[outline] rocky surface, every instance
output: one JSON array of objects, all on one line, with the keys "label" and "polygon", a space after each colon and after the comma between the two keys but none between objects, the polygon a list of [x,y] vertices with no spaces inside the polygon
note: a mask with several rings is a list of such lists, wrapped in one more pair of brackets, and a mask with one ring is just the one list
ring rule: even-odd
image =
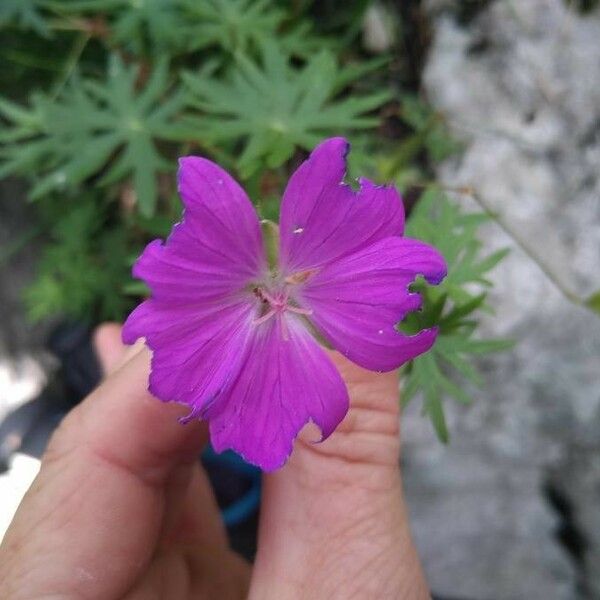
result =
[{"label": "rocky surface", "polygon": [[[31,210],[24,197],[23,187],[13,180],[1,182],[0,192],[0,300],[0,422],[7,411],[36,396],[46,382],[46,374],[53,366],[52,358],[43,350],[44,341],[49,329],[49,324],[33,326],[24,315],[22,296],[24,288],[32,279],[36,257],[39,252],[39,236],[33,234],[36,229],[36,224],[31,222]],[[16,197],[21,201],[15,202]]]},{"label": "rocky surface", "polygon": [[[569,302],[529,256],[498,226],[492,223],[482,231],[488,251],[509,246],[513,251],[493,274],[495,317],[484,319],[486,333],[515,338],[518,343],[512,352],[487,359],[483,365],[488,383],[473,407],[467,409],[447,403],[453,439],[448,449],[437,445],[427,423],[422,421],[415,406],[406,413],[403,426],[406,487],[417,539],[433,589],[442,595],[469,598],[521,599],[600,598],[600,369],[600,318]],[[426,94],[465,145],[464,155],[441,166],[439,177],[450,186],[472,186],[505,223],[538,255],[566,290],[584,297],[600,287],[600,13],[580,16],[561,0],[529,0],[522,2],[492,1],[467,24],[456,23],[452,2],[429,2],[433,39],[424,76]],[[477,208],[469,198],[459,197],[469,208]]]}]

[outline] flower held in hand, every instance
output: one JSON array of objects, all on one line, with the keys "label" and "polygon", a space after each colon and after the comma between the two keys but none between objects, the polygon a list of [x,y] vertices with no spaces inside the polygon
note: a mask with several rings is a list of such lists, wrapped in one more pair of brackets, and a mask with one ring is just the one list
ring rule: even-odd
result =
[{"label": "flower held in hand", "polygon": [[342,378],[311,332],[316,331],[325,341],[358,365],[373,371],[389,371],[431,348],[437,332],[432,328],[408,337],[394,328],[407,313],[420,307],[420,296],[407,290],[419,273],[435,285],[447,274],[444,260],[436,250],[421,242],[402,237],[405,215],[397,190],[361,179],[358,193],[343,183],[348,142],[338,137],[323,142],[291,177],[281,204],[279,263],[275,269],[269,268],[258,217],[245,192],[230,175],[209,160],[191,156],[180,160],[179,190],[185,206],[184,216],[164,244],[158,239],[148,245],[134,266],[134,275],[147,283],[153,294],[128,317],[122,334],[127,344],[143,336],[153,353],[149,390],[160,399],[188,404],[192,409],[186,420],[201,418],[209,422],[212,445],[218,451],[230,448],[265,470],[277,469],[287,460],[298,432],[310,419],[320,427],[324,439],[332,433],[348,411],[348,394]]}]

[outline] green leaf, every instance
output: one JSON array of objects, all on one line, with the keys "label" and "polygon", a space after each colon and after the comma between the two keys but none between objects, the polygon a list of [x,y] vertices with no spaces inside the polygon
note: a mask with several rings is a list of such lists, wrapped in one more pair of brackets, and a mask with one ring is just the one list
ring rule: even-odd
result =
[{"label": "green leaf", "polygon": [[187,25],[179,0],[71,0],[67,2],[53,2],[55,11],[78,16],[88,14],[93,15],[100,14],[109,21],[108,29],[111,43],[125,46],[128,50],[140,55],[164,56],[168,52],[174,53],[186,47],[187,39],[182,33]]},{"label": "green leaf", "polygon": [[415,96],[407,94],[403,94],[400,99],[400,115],[403,120],[414,129],[418,131],[422,130],[426,128],[431,118],[431,109],[423,103]]},{"label": "green leaf", "polygon": [[480,213],[466,213],[438,189],[432,186],[422,196],[412,213],[407,224],[407,235],[421,239],[431,244],[440,250],[449,265],[448,275],[438,288],[438,293],[446,293],[457,300],[461,298],[468,302],[473,301],[473,295],[466,287],[475,284],[485,287],[490,287],[486,276],[508,253],[508,249],[502,249],[482,258],[481,253],[482,245],[477,236],[478,228],[490,218]]},{"label": "green leaf", "polygon": [[277,41],[287,54],[307,58],[323,47],[331,44],[328,40],[314,35],[308,22],[296,18],[291,28],[287,23],[288,11],[281,9],[268,0],[181,0],[185,24],[181,31],[181,35],[187,42],[187,49],[193,51],[213,47],[218,47],[232,55],[241,53],[250,56],[264,43],[270,41]]},{"label": "green leaf", "polygon": [[451,380],[446,377],[442,377],[439,382],[440,386],[446,393],[452,397],[457,401],[464,404],[470,404],[472,400],[471,396],[461,387],[452,382]]},{"label": "green leaf", "polygon": [[133,281],[127,283],[122,286],[122,290],[123,294],[136,297],[147,297],[150,295],[150,291],[148,287],[144,282],[140,281]]},{"label": "green leaf", "polygon": [[587,307],[600,314],[600,290],[591,295],[586,299],[585,304]]},{"label": "green leaf", "polygon": [[511,349],[515,344],[514,340],[504,339],[480,340],[475,340],[465,337],[460,337],[456,336],[453,341],[453,347],[454,351],[480,355],[504,351]]},{"label": "green leaf", "polygon": [[390,63],[390,57],[383,56],[366,61],[350,63],[345,65],[340,68],[336,76],[335,87],[336,91],[341,91],[349,85],[358,80],[362,80],[365,76],[380,70]]},{"label": "green leaf", "polygon": [[[341,98],[337,86],[339,73],[343,74],[345,89],[352,81],[348,72],[340,71],[333,56],[326,51],[316,54],[302,67],[295,67],[284,49],[270,39],[261,43],[261,62],[256,62],[241,54],[236,55],[236,63],[223,78],[188,72],[182,76],[189,91],[189,105],[197,110],[197,115],[191,119],[190,125],[196,129],[200,138],[217,146],[227,145],[233,149],[242,146],[238,167],[244,177],[249,177],[266,165],[275,169],[289,159],[297,148],[310,150],[325,137],[375,127],[379,119],[368,115],[391,97],[388,92],[370,93]],[[358,70],[354,69],[351,76],[357,76]]]},{"label": "green leaf", "polygon": [[420,382],[418,377],[414,373],[414,369],[410,375],[406,375],[403,379],[403,384],[401,398],[402,407],[405,408],[419,391]]},{"label": "green leaf", "polygon": [[57,202],[51,201],[54,212],[59,205],[63,210],[58,217],[55,211],[51,217],[54,224],[50,232],[50,239],[43,251],[38,267],[38,276],[35,281],[25,292],[25,299],[30,317],[34,320],[59,313],[82,318],[121,320],[126,311],[132,308],[133,301],[119,292],[130,280],[130,270],[126,260],[129,243],[125,229],[118,225],[110,225],[100,199],[90,194],[85,194],[74,203]]},{"label": "green leaf", "polygon": [[496,266],[510,253],[510,249],[504,248],[493,253],[485,258],[477,264],[477,269],[482,275],[490,271]]},{"label": "green leaf", "polygon": [[14,25],[24,30],[32,30],[39,35],[46,37],[50,37],[50,31],[48,27],[42,11],[46,4],[46,0],[1,0],[0,5],[0,28],[4,28],[10,25]]},{"label": "green leaf", "polygon": [[451,343],[451,338],[442,334],[438,339],[436,343],[434,352],[440,360],[445,361],[459,374],[467,380],[479,387],[483,386],[484,381],[474,365],[461,353]]},{"label": "green leaf", "polygon": [[445,415],[440,398],[436,396],[432,396],[426,399],[425,408],[426,412],[430,418],[439,440],[445,444],[449,443],[450,438],[446,422]]},{"label": "green leaf", "polygon": [[139,208],[146,216],[153,213],[157,199],[157,173],[171,168],[171,164],[164,159],[158,151],[157,141],[171,139],[176,120],[183,105],[182,94],[170,91],[167,61],[159,61],[145,85],[138,90],[139,71],[134,67],[126,67],[118,56],[110,56],[106,79],[101,80],[81,79],[76,76],[57,99],[41,94],[34,96],[29,107],[21,108],[5,100],[0,100],[0,112],[9,123],[0,140],[0,174],[34,175],[36,180],[31,193],[32,199],[38,199],[52,192],[70,189],[92,179],[98,185],[133,180]]},{"label": "green leaf", "polygon": [[482,293],[462,304],[456,306],[442,318],[439,319],[439,323],[443,330],[446,330],[450,328],[454,325],[458,325],[462,319],[481,307],[485,301],[487,295],[486,293]]},{"label": "green leaf", "polygon": [[232,53],[240,51],[247,52],[253,44],[267,37],[274,37],[284,17],[284,11],[271,7],[264,1],[256,2],[252,0],[211,0],[200,2],[193,0],[184,0],[183,5],[187,23],[186,34],[189,39],[189,47],[194,50],[216,45]]},{"label": "green leaf", "polygon": [[423,410],[430,418],[439,439],[444,443],[449,442],[449,436],[439,388],[441,380],[443,382],[443,376],[439,370],[434,358],[431,354],[425,354],[415,360],[415,364],[417,364],[420,371],[420,379],[425,398]]},{"label": "green leaf", "polygon": [[[487,275],[507,254],[506,250],[500,250],[482,258],[482,244],[478,238],[478,228],[488,220],[487,216],[474,213],[466,213],[443,193],[431,186],[419,199],[407,223],[407,235],[430,243],[441,251],[448,263],[448,275],[442,283],[435,287],[425,285],[425,281],[419,280],[412,287],[423,296],[422,312],[409,314],[399,328],[406,333],[413,334],[424,328],[438,326],[440,330],[436,343],[428,353],[413,360],[405,370],[406,386],[412,397],[421,391],[424,397],[424,411],[431,419],[438,436],[442,441],[447,440],[448,434],[441,400],[447,395],[463,405],[473,402],[467,384],[480,386],[484,383],[473,360],[477,356],[510,349],[513,345],[512,340],[494,339],[473,339],[476,330],[478,313],[486,308],[488,282]],[[411,117],[416,125],[421,114],[417,113]]]}]

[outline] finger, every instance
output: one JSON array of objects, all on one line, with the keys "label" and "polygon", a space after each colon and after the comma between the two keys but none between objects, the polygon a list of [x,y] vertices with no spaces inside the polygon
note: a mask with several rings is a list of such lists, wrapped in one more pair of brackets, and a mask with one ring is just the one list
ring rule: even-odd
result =
[{"label": "finger", "polygon": [[121,341],[121,331],[122,327],[116,323],[104,323],[95,330],[93,337],[93,344],[104,375],[108,375],[120,365],[127,348]]},{"label": "finger", "polygon": [[[251,598],[291,597],[300,593],[307,597],[345,598],[350,597],[395,597],[428,598],[427,589],[411,537],[402,494],[399,466],[399,386],[397,373],[372,373],[354,365],[337,353],[330,353],[347,384],[350,396],[350,410],[336,431],[325,442],[314,444],[314,432],[304,431],[297,442],[289,463],[280,471],[265,477],[258,548]],[[301,593],[297,582],[302,582]]]},{"label": "finger", "polygon": [[63,451],[77,445],[79,452],[87,453],[128,470],[137,478],[149,484],[159,485],[164,482],[172,467],[183,462],[192,463],[207,440],[206,425],[197,421],[182,426],[177,420],[189,412],[187,407],[157,401],[147,390],[147,381],[150,365],[150,353],[142,347],[126,364],[115,372],[73,412],[69,415],[57,433],[49,449],[50,454]]},{"label": "finger", "polygon": [[[162,543],[167,546],[174,544],[187,546],[198,545],[206,545],[208,550],[214,550],[218,546],[222,546],[226,539],[226,532],[222,518],[212,518],[220,513],[206,473],[196,464],[193,469],[189,474],[185,491],[177,500],[178,508],[166,521],[162,537]],[[205,544],[208,540],[212,543]]]},{"label": "finger", "polygon": [[225,530],[221,520],[217,518],[211,518],[205,507],[212,505],[216,512],[217,507],[213,494],[207,494],[208,488],[205,474],[200,468],[196,467],[182,505],[182,509],[164,537],[156,556],[144,578],[124,597],[128,600],[138,600],[156,596],[156,590],[164,589],[169,586],[165,581],[165,573],[172,571],[175,560],[186,565],[189,571],[186,582],[187,595],[177,593],[171,588],[169,597],[212,598],[239,600],[247,597],[250,575],[250,565],[228,547]]},{"label": "finger", "polygon": [[[6,586],[17,579],[32,598],[42,590],[46,595],[77,594],[92,582],[100,597],[116,597],[123,594],[129,582],[145,568],[151,557],[162,530],[170,478],[177,468],[191,469],[207,436],[205,427],[197,422],[182,427],[176,419],[187,411],[180,406],[163,404],[150,396],[146,389],[150,356],[144,349],[119,369],[67,417],[51,441],[39,475],[24,500],[4,540],[0,565],[0,579]],[[11,597],[0,584],[0,597]],[[60,561],[48,561],[50,556],[60,556]]]},{"label": "finger", "polygon": [[[294,470],[302,468],[310,472],[313,477],[325,477],[324,483],[347,479],[344,483],[361,485],[365,476],[369,478],[371,487],[378,483],[375,476],[380,476],[382,487],[388,487],[391,481],[397,481],[400,446],[400,422],[399,383],[397,371],[376,374],[352,363],[337,352],[328,352],[349,389],[350,398],[349,411],[332,436],[321,443],[314,443],[322,437],[316,427],[310,424],[301,432],[293,460]],[[351,470],[340,468],[341,462],[352,466]]]}]

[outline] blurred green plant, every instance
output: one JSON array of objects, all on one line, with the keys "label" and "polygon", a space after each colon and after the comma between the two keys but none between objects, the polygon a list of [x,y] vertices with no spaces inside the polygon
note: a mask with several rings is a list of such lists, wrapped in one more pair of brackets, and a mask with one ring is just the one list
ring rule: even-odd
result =
[{"label": "blurred green plant", "polygon": [[102,320],[120,320],[125,312],[133,307],[134,301],[118,288],[129,278],[130,269],[127,258],[131,261],[126,229],[118,224],[111,224],[105,202],[101,202],[94,193],[86,193],[72,202],[62,218],[56,219],[55,210],[63,210],[65,201],[56,195],[49,199],[39,219],[48,227],[48,241],[38,266],[38,277],[26,291],[25,297],[31,318],[35,320],[52,315],[64,313],[86,320],[91,317]]},{"label": "blurred green plant", "polygon": [[[216,46],[233,55],[237,53],[245,55],[256,50],[263,43],[267,41],[275,42],[288,53],[293,56],[309,57],[311,53],[326,44],[326,40],[313,35],[309,22],[298,18],[292,19],[288,11],[273,5],[269,0],[209,0],[201,2],[194,0],[182,0],[186,23],[183,31],[187,41],[188,49],[197,50]],[[291,27],[286,26],[291,23]]]},{"label": "blurred green plant", "polygon": [[460,149],[446,130],[443,118],[409,90],[392,87],[394,57],[368,58],[356,44],[369,0],[350,0],[343,12],[330,2],[270,0],[0,0],[0,65],[11,74],[0,86],[0,178],[19,175],[30,182],[29,196],[35,213],[30,229],[0,257],[0,266],[38,233],[46,240],[35,281],[25,295],[33,320],[64,313],[93,321],[104,319],[122,320],[147,289],[130,276],[131,263],[150,239],[166,236],[181,213],[173,176],[177,157],[186,154],[209,155],[243,179],[262,216],[277,220],[281,189],[300,159],[327,135],[346,135],[354,143],[349,172],[399,184],[415,207],[408,221],[408,232],[440,247],[450,266],[448,279],[438,288],[415,284],[424,296],[423,310],[401,324],[406,331],[437,324],[442,331],[434,351],[406,367],[405,403],[419,391],[424,394],[424,407],[442,440],[448,439],[441,397],[449,395],[462,402],[469,399],[457,376],[481,383],[472,356],[509,347],[503,340],[480,340],[477,336],[477,315],[486,308],[487,274],[504,254],[482,257],[477,235],[483,216],[465,214],[439,190],[430,189],[418,200],[417,184],[432,177],[432,165]]},{"label": "blurred green plant", "polygon": [[194,0],[184,0],[184,6],[188,16],[192,18],[192,23],[188,28],[191,47],[196,49],[216,45],[231,53],[238,52],[244,53],[250,51],[253,45],[264,39],[271,38],[278,29],[285,18],[285,11],[270,7],[268,1],[255,2],[251,0],[212,0],[205,2],[198,2]]},{"label": "blurred green plant", "polygon": [[182,10],[182,0],[71,0],[67,2],[56,0],[50,4],[56,14],[77,19],[98,17],[102,32],[113,46],[120,46],[124,49],[139,55],[151,54],[157,56],[162,56],[166,53],[182,50],[186,42],[181,33],[185,28],[186,24]]},{"label": "blurred green plant", "polygon": [[509,339],[476,339],[478,311],[490,310],[486,303],[488,290],[492,286],[487,274],[507,255],[507,248],[482,257],[482,242],[477,238],[479,227],[491,218],[483,213],[468,213],[463,211],[440,190],[432,186],[423,195],[415,207],[407,224],[406,235],[430,242],[441,251],[448,263],[448,275],[439,286],[427,286],[421,281],[412,286],[423,296],[423,310],[409,315],[401,325],[404,332],[413,333],[423,328],[439,326],[439,336],[431,351],[413,360],[405,369],[402,403],[406,406],[419,390],[424,396],[423,411],[430,417],[440,441],[447,442],[449,437],[442,401],[444,396],[448,396],[465,405],[473,401],[465,382],[479,387],[484,383],[471,357],[508,349],[513,345]]},{"label": "blurred green plant", "polygon": [[45,4],[45,0],[3,0],[0,4],[0,28],[4,28],[10,26],[15,26],[27,31],[32,30],[39,35],[46,37],[49,35],[50,30],[41,11]]},{"label": "blurred green plant", "polygon": [[392,97],[388,90],[339,98],[340,94],[351,84],[371,71],[381,67],[382,62],[377,60],[354,66],[338,67],[331,53],[324,51],[309,59],[302,69],[293,66],[286,55],[272,41],[262,43],[261,63],[257,64],[240,53],[237,57],[236,64],[226,78],[208,77],[203,74],[184,73],[183,78],[191,93],[190,105],[201,112],[199,117],[189,119],[190,127],[198,131],[200,136],[211,144],[228,147],[243,144],[237,163],[243,177],[248,177],[264,167],[277,168],[291,158],[297,148],[310,150],[324,138],[345,131],[349,132],[361,129],[373,129],[379,122],[377,117],[368,115]]},{"label": "blurred green plant", "polygon": [[140,72],[138,67],[125,67],[118,56],[110,55],[107,78],[100,81],[75,77],[57,98],[40,92],[33,97],[30,109],[23,109],[6,100],[0,100],[0,113],[10,124],[0,135],[1,177],[11,174],[33,176],[34,183],[29,194],[32,200],[38,200],[48,193],[73,189],[95,175],[97,184],[109,184],[131,177],[141,212],[148,216],[154,213],[157,197],[157,172],[172,169],[172,164],[159,153],[155,142],[175,138],[178,130],[172,121],[183,105],[182,93],[168,94],[168,66],[164,60],[158,63],[141,91],[135,91]]},{"label": "blurred green plant", "polygon": [[404,93],[399,97],[395,114],[405,131],[401,140],[394,145],[385,155],[381,156],[377,168],[378,177],[383,181],[394,180],[400,187],[404,188],[414,182],[419,182],[428,177],[427,166],[441,161],[460,151],[461,147],[449,134],[444,119],[429,106],[415,95]]},{"label": "blurred green plant", "polygon": [[448,276],[437,286],[429,286],[421,279],[412,286],[422,297],[422,310],[409,315],[399,326],[402,331],[412,334],[424,328],[439,327],[437,342],[430,351],[407,364],[403,369],[403,384],[402,403],[406,406],[416,396],[423,396],[422,413],[429,418],[440,441],[448,443],[449,433],[444,412],[444,398],[450,398],[462,404],[470,404],[474,398],[471,392],[485,382],[478,369],[478,356],[509,349],[514,342],[502,339],[481,339],[476,335],[480,315],[492,312],[485,300],[492,284],[488,277],[490,271],[506,257],[507,248],[484,256],[479,228],[493,218],[484,212],[468,213],[434,182],[427,183],[433,165],[459,152],[462,148],[452,137],[443,118],[415,94],[402,93],[392,114],[403,131],[402,139],[386,152],[374,153],[369,141],[365,139],[355,159],[354,172],[369,172],[380,182],[394,180],[407,198],[416,198],[416,202],[409,204],[410,211],[405,234],[430,243],[442,252],[448,265]]}]

